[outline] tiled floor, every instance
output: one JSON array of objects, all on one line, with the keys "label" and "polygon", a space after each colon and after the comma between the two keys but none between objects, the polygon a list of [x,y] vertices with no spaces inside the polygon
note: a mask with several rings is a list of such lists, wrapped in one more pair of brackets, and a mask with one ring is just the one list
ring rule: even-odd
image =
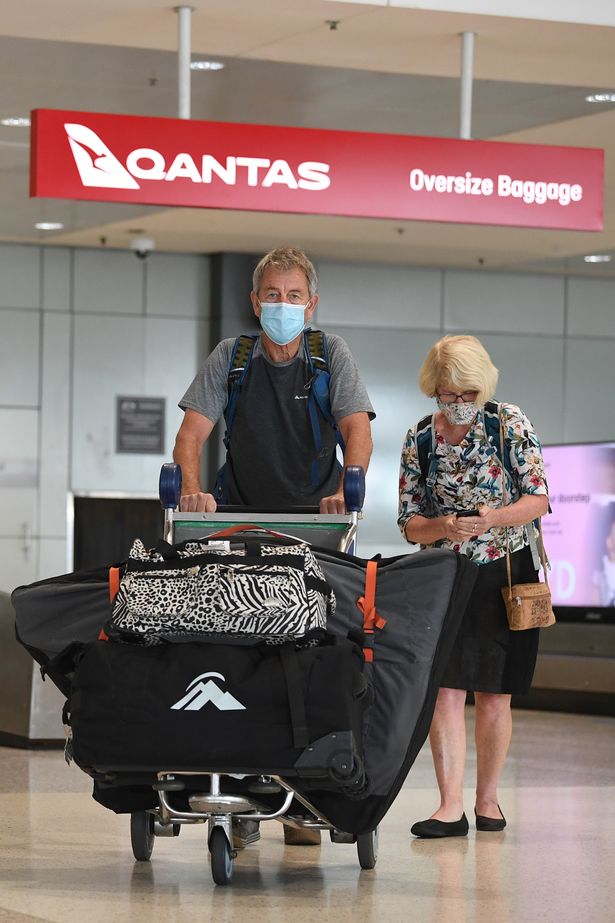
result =
[{"label": "tiled floor", "polygon": [[[279,823],[264,824],[261,842],[244,850],[236,860],[232,886],[223,889],[212,884],[203,827],[184,828],[179,839],[157,839],[151,863],[135,863],[131,852],[127,818],[114,815],[91,801],[88,778],[75,767],[67,767],[59,751],[36,752],[0,748],[0,923],[133,923],[145,921],[291,921],[419,921],[423,923],[607,923],[615,920],[615,719],[516,711],[513,745],[499,794],[509,825],[503,833],[479,833],[471,828],[469,837],[436,841],[415,840],[408,835],[411,822],[427,816],[436,804],[429,748],[423,750],[381,828],[379,859],[375,871],[360,871],[354,846],[332,844],[327,836],[320,847],[285,847]],[[473,759],[468,760],[466,812],[472,816]]]}]

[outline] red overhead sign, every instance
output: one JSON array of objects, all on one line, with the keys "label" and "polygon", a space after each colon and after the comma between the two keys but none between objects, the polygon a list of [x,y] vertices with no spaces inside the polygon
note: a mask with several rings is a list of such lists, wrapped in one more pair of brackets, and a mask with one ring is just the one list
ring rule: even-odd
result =
[{"label": "red overhead sign", "polygon": [[603,226],[603,150],[438,138],[46,110],[35,110],[32,115],[31,196],[154,205],[311,214],[579,230],[601,230]]}]

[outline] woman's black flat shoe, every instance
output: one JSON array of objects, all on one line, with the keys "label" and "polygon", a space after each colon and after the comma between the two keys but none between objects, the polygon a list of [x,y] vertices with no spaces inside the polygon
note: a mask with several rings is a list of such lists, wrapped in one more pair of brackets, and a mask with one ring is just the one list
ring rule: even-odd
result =
[{"label": "woman's black flat shoe", "polygon": [[501,816],[499,819],[478,815],[474,809],[477,831],[490,832],[495,832],[503,830],[506,826],[506,821],[499,805],[497,806]]},{"label": "woman's black flat shoe", "polygon": [[427,820],[415,823],[411,828],[411,834],[418,837],[425,838],[435,838],[450,837],[467,836],[469,828],[468,820],[464,812],[460,820],[452,822],[446,822],[434,819]]}]

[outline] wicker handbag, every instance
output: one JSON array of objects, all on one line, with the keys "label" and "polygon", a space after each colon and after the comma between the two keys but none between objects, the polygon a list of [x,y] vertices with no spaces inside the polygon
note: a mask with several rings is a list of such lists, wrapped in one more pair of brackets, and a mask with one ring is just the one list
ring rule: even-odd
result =
[{"label": "wicker handbag", "polygon": [[[536,628],[545,628],[555,624],[556,620],[552,607],[551,594],[548,584],[547,572],[549,565],[544,546],[541,523],[539,518],[538,534],[540,559],[544,577],[544,582],[512,584],[511,576],[510,553],[508,537],[508,530],[506,530],[506,559],[508,584],[501,590],[506,610],[507,618],[510,630],[515,631]],[[504,440],[502,423],[500,419],[500,443],[503,457]],[[506,505],[506,491],[503,477],[503,498]],[[530,522],[527,528],[534,528]]]}]

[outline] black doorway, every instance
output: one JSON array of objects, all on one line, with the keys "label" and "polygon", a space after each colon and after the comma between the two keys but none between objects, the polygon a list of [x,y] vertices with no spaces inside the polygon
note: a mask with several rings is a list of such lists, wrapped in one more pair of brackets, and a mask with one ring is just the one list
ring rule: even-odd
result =
[{"label": "black doorway", "polygon": [[79,570],[116,563],[125,559],[135,538],[141,538],[146,548],[153,547],[163,535],[164,514],[158,499],[85,497],[75,496],[74,501],[74,569]]}]

